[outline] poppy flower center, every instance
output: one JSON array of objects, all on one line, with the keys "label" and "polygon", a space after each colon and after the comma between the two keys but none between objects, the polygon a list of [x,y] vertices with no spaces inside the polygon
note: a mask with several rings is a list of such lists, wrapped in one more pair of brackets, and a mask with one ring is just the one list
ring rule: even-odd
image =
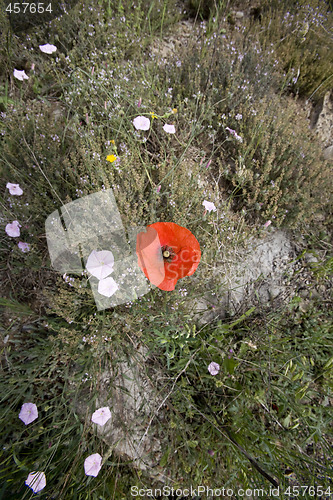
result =
[{"label": "poppy flower center", "polygon": [[163,246],[161,250],[162,250],[162,255],[164,260],[168,262],[170,262],[172,261],[175,254],[174,253],[171,248],[167,246]]}]

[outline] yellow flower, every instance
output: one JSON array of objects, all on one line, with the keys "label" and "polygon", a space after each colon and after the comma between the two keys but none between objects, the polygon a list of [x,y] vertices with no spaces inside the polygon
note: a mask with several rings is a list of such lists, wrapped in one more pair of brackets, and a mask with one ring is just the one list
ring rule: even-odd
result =
[{"label": "yellow flower", "polygon": [[177,108],[173,108],[172,111],[173,114],[176,114],[177,112]]},{"label": "yellow flower", "polygon": [[108,161],[112,163],[113,162],[118,158],[114,155],[108,155],[106,159]]},{"label": "yellow flower", "polygon": [[112,144],[115,144],[115,141],[114,140],[110,140],[111,145]]},{"label": "yellow flower", "polygon": [[150,112],[152,119],[157,118],[157,114],[156,116],[154,112]]}]

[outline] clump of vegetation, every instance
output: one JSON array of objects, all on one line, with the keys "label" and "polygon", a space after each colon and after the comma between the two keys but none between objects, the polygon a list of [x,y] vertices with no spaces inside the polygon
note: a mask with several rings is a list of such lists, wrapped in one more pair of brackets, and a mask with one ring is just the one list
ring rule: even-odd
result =
[{"label": "clump of vegetation", "polygon": [[333,47],[332,37],[330,31],[332,24],[332,10],[328,3],[315,0],[309,1],[302,1],[293,2],[266,2],[266,10],[264,6],[259,36],[260,42],[265,49],[273,49],[281,70],[285,75],[289,90],[302,97],[313,98],[316,102],[332,87],[333,65],[331,55]]},{"label": "clump of vegetation", "polygon": [[189,14],[195,18],[197,18],[201,21],[204,20],[208,20],[211,15],[213,14],[214,10],[216,10],[216,3],[212,0],[202,1],[204,0],[189,0],[188,3]]},{"label": "clump of vegetation", "polygon": [[[288,104],[283,98],[273,95],[268,98],[264,98],[252,107],[246,104],[239,108],[241,119],[238,123],[239,134],[244,139],[234,154],[234,167],[224,165],[223,156],[219,167],[231,181],[236,190],[235,194],[239,196],[239,203],[252,213],[260,213],[265,220],[272,219],[275,225],[293,227],[300,223],[311,223],[314,217],[324,206],[328,206],[332,187],[329,163],[323,160],[320,145],[315,143],[313,136],[299,112],[297,103],[289,99]],[[234,117],[235,129],[237,123]],[[299,124],[295,130],[295,123]]]},{"label": "clump of vegetation", "polygon": [[[279,478],[279,483],[288,486],[288,477],[292,472],[297,478],[322,477],[327,491],[331,483],[329,476],[331,442],[328,437],[330,424],[329,388],[332,376],[330,350],[327,346],[330,342],[331,314],[318,303],[302,311],[297,297],[284,308],[270,313],[263,310],[259,313],[252,313],[233,323],[220,322],[198,331],[188,332],[186,339],[180,339],[184,349],[175,354],[171,362],[170,370],[178,374],[184,365],[184,352],[188,352],[188,359],[193,359],[172,397],[174,408],[182,407],[186,417],[179,433],[175,432],[170,445],[170,455],[182,446],[189,479],[198,476],[204,485],[205,478],[201,466],[203,461],[211,476],[217,469],[224,484],[245,484],[249,487],[264,487],[265,482],[257,470],[249,467],[248,459],[230,444],[230,435],[275,478]],[[206,359],[206,365],[213,361],[221,366],[221,372],[212,379],[208,372],[200,369],[202,359]],[[307,454],[321,456],[320,460],[310,474]],[[165,343],[166,352],[173,343],[171,331]],[[200,457],[199,468],[194,458],[198,453]],[[320,347],[314,355],[313,342]],[[209,455],[209,450],[214,451],[213,460]],[[205,431],[198,431],[203,424]]]},{"label": "clump of vegetation", "polygon": [[[244,41],[246,47],[222,37],[218,38],[215,32],[210,36],[202,39],[202,43],[196,41],[182,59],[178,68],[172,60],[163,70],[179,100],[184,102],[180,109],[182,123],[186,126],[185,115],[189,113],[194,99],[196,107],[200,105],[203,111],[196,119],[196,123],[202,123],[203,127],[201,134],[194,138],[195,144],[202,148],[207,144],[214,143],[211,158],[218,167],[214,172],[224,188],[229,185],[229,193],[232,192],[237,207],[246,209],[250,220],[262,220],[273,219],[275,225],[292,227],[297,225],[311,223],[314,214],[325,206],[327,211],[332,187],[329,163],[323,160],[320,146],[315,140],[314,134],[310,131],[304,115],[300,112],[298,104],[289,97],[281,94],[279,90],[282,81],[277,72],[277,62],[257,45]],[[200,71],[192,70],[200,67]]]}]

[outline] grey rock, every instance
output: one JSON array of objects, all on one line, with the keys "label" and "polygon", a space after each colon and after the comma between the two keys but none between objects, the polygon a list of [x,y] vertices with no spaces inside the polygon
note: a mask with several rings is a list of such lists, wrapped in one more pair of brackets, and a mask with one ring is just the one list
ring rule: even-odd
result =
[{"label": "grey rock", "polygon": [[242,19],[244,17],[244,13],[241,11],[237,11],[235,14],[236,19]]},{"label": "grey rock", "polygon": [[323,154],[325,160],[329,161],[333,161],[333,145],[331,145],[324,149]]},{"label": "grey rock", "polygon": [[[108,453],[113,452],[126,461],[131,460],[133,466],[140,469],[154,481],[164,482],[167,478],[162,469],[158,465],[162,455],[162,444],[160,440],[155,416],[161,419],[164,413],[163,399],[158,393],[146,371],[145,366],[149,352],[141,346],[137,346],[137,350],[127,359],[122,359],[111,365],[101,373],[99,384],[100,388],[96,400],[96,405],[94,409],[88,408],[86,402],[90,398],[85,394],[81,393],[78,397],[75,407],[77,413],[82,421],[86,421],[96,433],[109,447]],[[112,417],[102,426],[98,425],[91,422],[91,415],[97,408],[109,406]]]},{"label": "grey rock", "polygon": [[280,294],[282,290],[281,287],[276,286],[272,286],[269,290],[270,299],[272,300],[278,297]]},{"label": "grey rock", "polygon": [[310,298],[315,299],[321,299],[322,297],[320,293],[316,290],[311,290],[310,293]]},{"label": "grey rock", "polygon": [[[291,266],[293,270],[298,263],[288,264],[296,255],[292,242],[284,231],[273,228],[270,233],[266,233],[263,238],[250,238],[245,249],[238,249],[221,264],[215,266],[214,274],[216,282],[220,284],[219,294],[216,299],[217,305],[213,310],[209,307],[212,293],[208,292],[194,302],[195,312],[194,317],[201,325],[211,321],[218,316],[223,318],[226,314],[234,315],[242,308],[245,303],[251,302],[252,306],[259,298],[261,303],[267,303],[282,293],[287,286],[286,272]],[[197,271],[197,276],[192,276],[196,280],[205,282],[205,271],[199,267]]]},{"label": "grey rock", "polygon": [[309,290],[305,289],[303,289],[299,291],[299,296],[303,298],[308,298],[309,296]]},{"label": "grey rock", "polygon": [[333,91],[329,91],[325,94],[323,102],[323,106],[318,118],[315,128],[317,134],[319,139],[326,148],[333,144]]},{"label": "grey rock", "polygon": [[304,259],[306,263],[317,263],[318,261],[318,259],[311,253],[307,253],[304,255]]}]

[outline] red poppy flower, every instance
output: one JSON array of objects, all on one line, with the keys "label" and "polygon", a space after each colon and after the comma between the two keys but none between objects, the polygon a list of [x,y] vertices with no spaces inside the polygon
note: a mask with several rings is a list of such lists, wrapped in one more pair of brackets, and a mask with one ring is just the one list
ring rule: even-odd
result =
[{"label": "red poppy flower", "polygon": [[137,242],[136,251],[138,258],[138,264],[150,282],[162,290],[169,291],[174,290],[177,280],[187,276],[191,276],[198,267],[201,257],[200,245],[195,237],[188,229],[171,222],[157,222],[147,226],[147,232],[142,232],[137,235]]}]

